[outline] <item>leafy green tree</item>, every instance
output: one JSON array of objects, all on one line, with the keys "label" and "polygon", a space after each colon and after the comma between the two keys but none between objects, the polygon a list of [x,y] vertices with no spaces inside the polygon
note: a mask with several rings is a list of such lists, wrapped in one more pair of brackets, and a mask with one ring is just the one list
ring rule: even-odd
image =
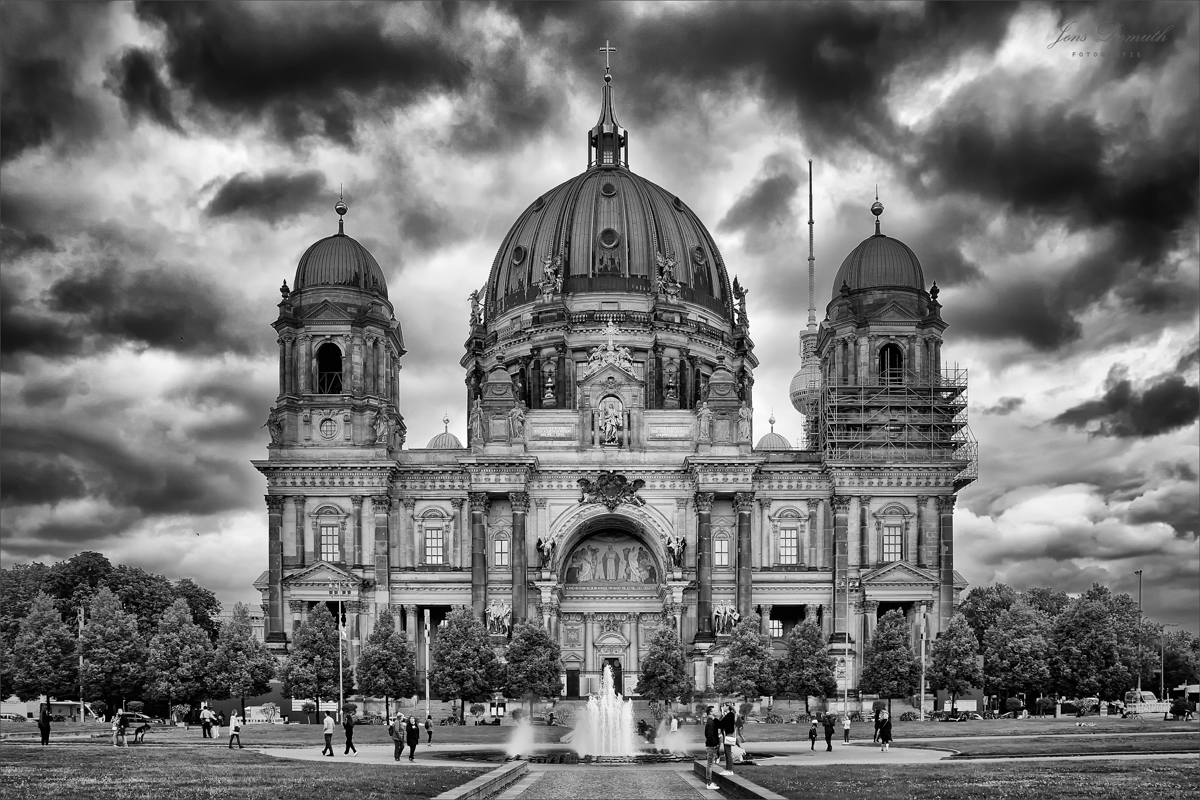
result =
[{"label": "leafy green tree", "polygon": [[0,697],[7,698],[15,693],[15,688],[13,684],[13,669],[11,649],[9,646],[5,637],[0,636]]},{"label": "leafy green tree", "polygon": [[163,614],[148,649],[147,678],[147,694],[153,698],[165,700],[169,707],[180,701],[190,703],[201,700],[209,690],[213,658],[212,645],[205,631],[193,622],[191,610],[185,600],[177,599]]},{"label": "leafy green tree", "polygon": [[821,630],[812,620],[793,626],[785,641],[786,651],[776,664],[777,674],[776,686],[779,693],[805,698],[805,713],[809,712],[809,696],[830,696],[836,692],[835,659],[827,651]]},{"label": "leafy green tree", "polygon": [[[277,662],[265,645],[254,637],[249,606],[243,603],[235,603],[231,620],[221,625],[213,657],[211,684],[216,699],[239,698],[242,715],[245,719],[245,698],[263,694],[270,690],[270,682],[277,672]],[[333,629],[333,686],[335,693],[337,686],[337,631]],[[326,609],[325,615],[332,630],[332,618]],[[319,696],[302,694],[298,696]]]},{"label": "leafy green tree", "polygon": [[950,693],[952,710],[956,710],[957,697],[981,682],[982,672],[978,665],[977,642],[974,633],[965,619],[959,615],[955,615],[930,648],[930,661],[927,677],[932,688]]},{"label": "leafy green tree", "polygon": [[[446,617],[445,624],[435,643],[431,654],[433,663],[429,676],[431,691],[443,699],[456,698],[460,701],[460,711],[469,703],[489,700],[493,692],[504,684],[504,670],[493,650],[482,622],[473,615],[470,608],[458,606]],[[460,713],[459,718],[465,720],[465,713]]]},{"label": "leafy green tree", "polygon": [[1040,690],[1046,686],[1050,677],[1047,636],[1051,624],[1043,613],[1020,600],[1000,615],[985,635],[984,650],[984,669],[986,682],[1005,698],[1031,689]]},{"label": "leafy green tree", "polygon": [[77,624],[78,608],[88,606],[100,587],[104,586],[113,569],[111,562],[102,554],[86,550],[65,561],[56,563],[49,568],[44,578],[41,589],[54,598],[60,611],[70,624]]},{"label": "leafy green tree", "polygon": [[739,621],[732,631],[728,645],[726,659],[716,666],[714,686],[719,693],[751,698],[774,694],[775,688],[775,667],[769,636],[761,634],[761,618],[756,614],[750,614]]},{"label": "leafy green tree", "polygon": [[638,682],[634,690],[636,694],[660,702],[665,708],[675,701],[687,703],[693,695],[694,684],[683,644],[673,624],[659,624],[650,629],[646,642],[647,651],[640,663],[640,673]]},{"label": "leafy green tree", "polygon": [[1163,679],[1165,687],[1168,691],[1178,685],[1200,683],[1200,639],[1192,632],[1185,630],[1167,632],[1162,642],[1162,660],[1165,671]]},{"label": "leafy green tree", "polygon": [[118,564],[103,582],[120,598],[123,608],[137,618],[139,631],[144,640],[149,640],[155,633],[161,616],[177,597],[174,587],[167,577],[147,572],[141,568]]},{"label": "leafy green tree", "polygon": [[1070,603],[1070,597],[1064,592],[1048,587],[1035,587],[1020,593],[1020,597],[1028,606],[1044,615],[1049,620],[1055,619]]},{"label": "leafy green tree", "polygon": [[975,634],[977,647],[982,647],[986,631],[994,622],[1000,613],[1008,609],[1017,598],[1017,592],[1007,585],[1000,583],[992,586],[972,588],[955,610],[955,614],[963,616]]},{"label": "leafy green tree", "polygon": [[185,601],[190,609],[192,617],[192,622],[204,630],[211,642],[215,643],[220,625],[217,618],[221,610],[221,604],[212,591],[197,584],[189,578],[182,578],[175,582],[173,589],[176,597]]},{"label": "leafy green tree", "polygon": [[75,637],[63,621],[51,598],[44,593],[38,593],[21,625],[12,650],[14,690],[20,699],[27,701],[36,699],[44,695],[55,698],[75,697],[78,693],[78,662]]},{"label": "leafy green tree", "polygon": [[909,627],[903,613],[898,610],[892,610],[883,615],[878,622],[874,637],[869,642],[864,650],[862,674],[860,678],[860,687],[863,692],[876,694],[887,699],[890,707],[892,699],[914,694],[919,690],[920,666],[911,646]]},{"label": "leafy green tree", "polygon": [[1051,639],[1054,643],[1050,658],[1051,677],[1056,691],[1071,697],[1095,696],[1105,700],[1119,697],[1137,682],[1139,615],[1136,603],[1127,595],[1115,595],[1101,584],[1093,584],[1092,588],[1072,602],[1055,620]]},{"label": "leafy green tree", "polygon": [[[10,648],[15,643],[21,622],[27,615],[35,597],[43,590],[42,584],[50,569],[41,563],[16,564],[11,568],[0,569],[0,636]],[[2,697],[8,697],[11,693],[4,693]]]},{"label": "leafy green tree", "polygon": [[107,587],[101,586],[88,606],[80,647],[84,660],[82,680],[85,697],[104,699],[109,709],[120,708],[122,698],[138,696],[144,681],[146,653],[143,641],[138,631],[137,618],[123,609],[117,596]]},{"label": "leafy green tree", "polygon": [[359,655],[357,666],[357,681],[359,690],[367,695],[376,697],[381,696],[385,698],[385,715],[390,720],[390,697],[409,697],[417,692],[416,670],[413,650],[405,635],[395,631],[394,617],[389,609],[385,608],[380,611],[372,632]]},{"label": "leafy green tree", "polygon": [[332,615],[324,604],[317,604],[309,613],[307,620],[301,624],[294,634],[291,650],[281,670],[284,695],[294,698],[313,698],[319,707],[320,700],[337,698],[339,682],[338,660],[339,634]]},{"label": "leafy green tree", "polygon": [[524,698],[530,705],[529,712],[532,716],[532,701],[538,698],[557,697],[561,694],[560,664],[561,654],[559,645],[539,623],[525,621],[514,626],[511,640],[505,649],[506,672],[506,696],[517,698]]}]

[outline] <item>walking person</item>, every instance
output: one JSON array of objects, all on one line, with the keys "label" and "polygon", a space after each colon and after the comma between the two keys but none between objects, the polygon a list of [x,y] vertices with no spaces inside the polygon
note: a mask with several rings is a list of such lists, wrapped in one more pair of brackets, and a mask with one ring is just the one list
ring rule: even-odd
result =
[{"label": "walking person", "polygon": [[706,775],[707,787],[710,791],[720,789],[712,780],[712,770],[714,762],[719,760],[722,737],[720,725],[714,714],[713,706],[706,706],[704,721],[704,729],[706,756]]},{"label": "walking person", "polygon": [[889,752],[889,747],[892,740],[892,723],[889,716],[885,711],[881,716],[880,737],[880,741],[882,744],[881,751],[885,753]]},{"label": "walking person", "polygon": [[212,738],[212,724],[214,717],[213,713],[210,708],[206,707],[200,711],[200,716],[202,731],[202,738]]},{"label": "walking person", "polygon": [[849,743],[850,741],[851,719],[849,714],[845,714],[843,717],[842,722],[844,738],[844,743]]},{"label": "walking person", "polygon": [[832,740],[835,730],[835,723],[833,715],[827,713],[824,722],[824,735],[827,746],[827,752],[833,751]]},{"label": "walking person", "polygon": [[818,721],[813,718],[808,732],[808,736],[810,740],[810,750],[815,752],[815,744],[818,738]]},{"label": "walking person", "polygon": [[215,714],[210,731],[210,738],[220,738],[221,734],[221,728],[224,726],[225,720],[223,711]]},{"label": "walking person", "polygon": [[732,751],[733,747],[736,743],[736,715],[732,703],[725,703],[725,713],[721,720],[721,724],[726,767],[726,771],[733,772],[733,755]]},{"label": "walking person", "polygon": [[432,741],[433,727],[433,718],[428,713],[425,722],[425,729],[427,733],[427,745],[431,745]]},{"label": "walking person", "polygon": [[237,749],[244,749],[240,740],[240,729],[243,721],[235,711],[231,715],[229,719],[230,732],[228,745],[229,749],[233,749],[234,740],[237,739]]},{"label": "walking person", "polygon": [[410,761],[415,761],[415,751],[420,739],[420,726],[414,716],[409,716],[405,729],[406,739],[406,743],[410,749],[409,756]]},{"label": "walking person", "polygon": [[357,751],[353,741],[353,737],[356,721],[354,714],[348,711],[344,716],[343,727],[345,735],[345,748],[344,755],[350,755],[357,756]]},{"label": "walking person", "polygon": [[332,746],[332,738],[335,728],[335,723],[332,711],[326,711],[326,715],[323,721],[324,748],[322,752],[322,756],[334,757],[334,752]]},{"label": "walking person", "polygon": [[49,743],[51,717],[48,703],[42,703],[40,710],[38,724],[39,731],[41,735],[41,744],[46,747]]},{"label": "walking person", "polygon": [[873,714],[874,720],[874,737],[873,742],[879,743],[881,722],[881,709],[875,709]]},{"label": "walking person", "polygon": [[399,762],[401,758],[405,746],[404,729],[404,724],[402,718],[398,717],[393,717],[389,726],[388,732],[394,744],[394,761]]}]

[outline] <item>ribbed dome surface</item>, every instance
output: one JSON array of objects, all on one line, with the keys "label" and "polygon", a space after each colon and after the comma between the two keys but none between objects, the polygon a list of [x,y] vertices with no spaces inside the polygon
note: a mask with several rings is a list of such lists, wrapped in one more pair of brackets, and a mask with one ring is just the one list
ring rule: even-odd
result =
[{"label": "ribbed dome surface", "polygon": [[375,292],[387,299],[386,281],[382,270],[376,260],[367,249],[351,237],[339,233],[318,241],[308,248],[298,263],[293,292],[314,286],[336,286],[355,287]]},{"label": "ribbed dome surface", "polygon": [[772,431],[762,437],[755,447],[755,450],[763,451],[764,450],[792,450],[792,446],[785,437]]},{"label": "ribbed dome surface", "polygon": [[681,283],[681,300],[698,303],[731,320],[729,279],[721,256],[707,228],[681,200],[652,182],[623,168],[593,168],[542,195],[522,214],[505,237],[490,272],[486,298],[496,314],[537,299],[537,284],[544,279],[543,259],[564,254],[563,291],[572,294],[625,291],[646,294],[652,291],[657,274],[657,254],[676,258],[675,277]]},{"label": "ribbed dome surface", "polygon": [[870,288],[898,287],[915,289],[919,291],[925,288],[922,267],[917,257],[909,247],[899,240],[877,233],[862,241],[844,260],[835,277],[833,284],[834,298],[839,292],[844,281],[851,290]]},{"label": "ribbed dome surface", "polygon": [[427,449],[440,450],[463,449],[463,446],[458,438],[453,434],[448,432],[444,432],[438,434],[431,439],[427,445]]},{"label": "ribbed dome surface", "polygon": [[789,397],[796,410],[805,413],[804,403],[816,398],[820,388],[821,378],[819,362],[814,360],[803,365],[794,376],[789,387]]}]

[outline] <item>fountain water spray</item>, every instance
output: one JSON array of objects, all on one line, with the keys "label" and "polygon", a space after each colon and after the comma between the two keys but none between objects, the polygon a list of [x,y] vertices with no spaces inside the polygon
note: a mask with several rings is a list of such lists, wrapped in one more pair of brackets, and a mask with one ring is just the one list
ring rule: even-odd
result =
[{"label": "fountain water spray", "polygon": [[635,745],[632,703],[614,691],[612,669],[606,664],[602,672],[600,692],[589,698],[585,715],[578,725],[572,743],[578,755],[609,756],[634,756],[637,752]]}]

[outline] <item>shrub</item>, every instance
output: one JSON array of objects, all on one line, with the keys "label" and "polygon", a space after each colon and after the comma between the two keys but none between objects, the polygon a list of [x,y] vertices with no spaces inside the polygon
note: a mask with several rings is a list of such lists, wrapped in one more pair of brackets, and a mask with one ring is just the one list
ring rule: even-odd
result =
[{"label": "shrub", "polygon": [[878,699],[872,702],[872,712],[878,712],[883,711],[887,709],[887,701],[880,699]]},{"label": "shrub", "polygon": [[782,724],[784,721],[783,717],[774,713],[770,713],[763,717],[763,722],[767,724]]},{"label": "shrub", "polygon": [[1171,716],[1180,717],[1184,716],[1190,711],[1195,711],[1195,704],[1187,702],[1184,698],[1178,698],[1173,701],[1169,712]]},{"label": "shrub", "polygon": [[555,707],[553,712],[555,717],[556,724],[566,727],[570,727],[574,720],[574,707],[569,705],[561,705]]},{"label": "shrub", "polygon": [[190,706],[187,704],[178,704],[171,706],[170,711],[172,716],[175,721],[182,721],[187,716],[190,711]]},{"label": "shrub", "polygon": [[1040,714],[1050,714],[1054,712],[1056,705],[1055,698],[1043,697],[1038,699],[1036,707]]},{"label": "shrub", "polygon": [[1021,711],[1025,707],[1019,697],[1011,697],[1006,700],[1005,706],[1007,711],[1015,714]]},{"label": "shrub", "polygon": [[919,717],[918,713],[913,711],[908,711],[903,713],[900,717],[900,721],[916,721]]},{"label": "shrub", "polygon": [[144,702],[140,701],[130,701],[126,703],[126,710],[135,713],[142,713],[144,709]]},{"label": "shrub", "polygon": [[748,702],[742,702],[738,708],[738,712],[744,719],[749,717],[753,709],[753,704]]},{"label": "shrub", "polygon": [[483,716],[487,709],[482,703],[476,703],[471,705],[469,710],[472,716],[474,716],[477,720]]},{"label": "shrub", "polygon": [[348,702],[343,705],[342,708],[343,713],[348,714],[354,714],[358,711],[358,707],[356,703]]}]

